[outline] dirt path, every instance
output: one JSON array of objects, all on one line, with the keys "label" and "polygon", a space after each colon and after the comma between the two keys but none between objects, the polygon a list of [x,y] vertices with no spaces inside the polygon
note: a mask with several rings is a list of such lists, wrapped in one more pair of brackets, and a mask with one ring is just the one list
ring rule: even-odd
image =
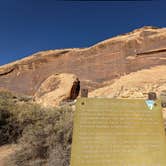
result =
[{"label": "dirt path", "polygon": [[4,146],[0,146],[0,166],[5,166],[5,162],[7,157],[14,152],[14,146],[12,145],[6,145]]}]

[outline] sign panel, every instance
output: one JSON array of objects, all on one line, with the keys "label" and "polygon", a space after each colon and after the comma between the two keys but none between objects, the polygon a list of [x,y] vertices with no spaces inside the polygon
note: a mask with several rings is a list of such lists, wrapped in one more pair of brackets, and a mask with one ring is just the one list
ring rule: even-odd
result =
[{"label": "sign panel", "polygon": [[146,101],[141,99],[137,100],[123,99],[106,99],[84,98],[80,98],[77,102],[76,106],[76,110],[74,119],[73,142],[72,147],[71,162],[71,166],[166,166],[166,142],[163,122],[161,108],[161,104],[158,100],[150,109]]}]

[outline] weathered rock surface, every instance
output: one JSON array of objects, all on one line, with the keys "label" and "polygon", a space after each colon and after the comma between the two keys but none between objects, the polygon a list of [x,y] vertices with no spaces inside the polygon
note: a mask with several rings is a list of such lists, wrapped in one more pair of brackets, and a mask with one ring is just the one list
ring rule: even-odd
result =
[{"label": "weathered rock surface", "polygon": [[148,92],[156,92],[158,96],[160,95],[161,91],[166,90],[166,65],[162,65],[164,66],[159,66],[153,67],[149,69],[145,69],[135,72],[132,73],[125,76],[123,76],[119,79],[113,81],[115,82],[102,88],[97,89],[90,93],[89,96],[92,97],[97,97],[124,98],[147,98],[148,94]]},{"label": "weathered rock surface", "polygon": [[42,104],[42,105],[47,107],[51,106],[55,106],[59,105],[61,101],[70,100],[70,99],[73,100],[78,96],[79,91],[77,91],[77,86],[79,83],[79,81],[75,75],[63,73],[64,74],[54,74],[49,77],[44,81],[36,92],[34,96],[34,100],[35,99],[37,103]]},{"label": "weathered rock surface", "polygon": [[143,69],[148,69],[155,66],[160,65],[166,65],[166,28],[143,27],[132,32],[109,39],[99,43],[91,47],[82,49],[73,49],[53,50],[40,52],[28,57],[18,61],[0,67],[0,87],[6,88],[10,90],[28,95],[34,95],[41,84],[45,80],[51,75],[55,73],[73,73],[80,79],[82,87],[87,87],[90,91],[100,87],[104,86],[106,82],[124,75]]}]

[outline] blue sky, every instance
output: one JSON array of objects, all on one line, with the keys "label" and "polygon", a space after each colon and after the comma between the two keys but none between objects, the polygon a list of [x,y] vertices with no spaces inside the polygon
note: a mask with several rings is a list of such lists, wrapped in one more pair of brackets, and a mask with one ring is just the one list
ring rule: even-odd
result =
[{"label": "blue sky", "polygon": [[89,1],[85,2],[77,1],[66,1],[44,0],[0,0],[0,65],[22,58],[38,51],[45,50],[62,48],[85,47],[90,46],[98,42],[116,35],[128,32],[134,29],[147,25],[166,27],[166,1],[117,1],[103,1]]}]

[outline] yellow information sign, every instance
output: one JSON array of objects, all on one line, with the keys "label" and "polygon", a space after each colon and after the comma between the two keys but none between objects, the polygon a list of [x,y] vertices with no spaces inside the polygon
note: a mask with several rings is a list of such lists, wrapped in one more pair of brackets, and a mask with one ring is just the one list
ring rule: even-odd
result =
[{"label": "yellow information sign", "polygon": [[72,147],[71,162],[71,166],[166,166],[166,142],[160,102],[158,100],[153,106],[148,106],[148,103],[152,103],[141,99],[140,100],[120,99],[106,99],[84,98],[80,98],[77,102],[76,106],[76,110],[74,120],[73,142]]}]

